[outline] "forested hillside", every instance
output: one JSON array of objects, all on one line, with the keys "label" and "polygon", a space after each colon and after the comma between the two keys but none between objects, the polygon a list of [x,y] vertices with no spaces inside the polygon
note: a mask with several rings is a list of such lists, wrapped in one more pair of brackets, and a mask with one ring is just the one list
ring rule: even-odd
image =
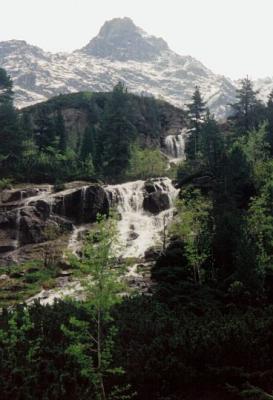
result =
[{"label": "forested hillside", "polygon": [[[173,219],[168,225],[164,214],[161,241],[152,251],[151,282],[148,291],[130,290],[122,278],[129,262],[137,269],[145,268],[146,259],[136,260],[136,254],[125,258],[116,251],[124,216],[102,211],[83,240],[85,245],[77,255],[68,255],[66,267],[71,269],[86,291],[84,298],[56,300],[53,305],[42,305],[37,301],[27,306],[20,305],[3,310],[0,321],[0,380],[3,399],[113,399],[165,400],[246,399],[268,400],[273,398],[273,335],[273,241],[273,93],[269,96],[267,104],[260,103],[248,77],[241,81],[231,117],[220,125],[207,108],[198,87],[185,111],[178,111],[162,102],[130,95],[120,83],[110,94],[82,94],[59,97],[18,114],[13,110],[10,79],[2,72],[0,135],[4,145],[1,149],[1,178],[41,180],[52,179],[58,169],[57,179],[63,182],[74,177],[102,178],[117,182],[139,177],[136,172],[143,159],[135,155],[148,149],[147,158],[157,164],[162,156],[159,149],[164,147],[160,141],[167,135],[171,126],[187,127],[185,146],[185,160],[178,165],[175,183],[179,192]],[[142,203],[160,195],[160,206],[166,198],[166,182],[150,180],[133,187],[133,201],[144,187],[148,194]],[[79,131],[74,135],[65,117],[68,109],[87,110]],[[129,188],[119,185],[111,188],[111,195],[118,197]],[[134,205],[124,196],[121,201],[127,200],[122,212],[132,214]],[[33,279],[37,273],[29,268],[23,279]],[[131,241],[137,239],[135,226],[130,226]],[[145,179],[151,177],[149,165],[140,178]],[[41,271],[50,271],[57,266],[45,265]],[[28,161],[29,172],[19,164]],[[159,224],[161,215],[156,211],[155,223]],[[167,172],[165,164],[160,172]]]},{"label": "forested hillside", "polygon": [[[12,84],[5,71],[1,70],[1,85],[4,91],[0,93],[2,106],[1,159],[1,175],[16,180],[23,181],[28,177],[29,182],[52,183],[78,179],[102,178],[107,181],[123,181],[128,177],[130,160],[138,156],[138,150],[148,149],[158,151],[165,148],[165,136],[178,134],[186,125],[186,117],[183,111],[174,107],[163,101],[158,101],[151,97],[141,97],[129,94],[123,84],[118,84],[111,93],[83,93],[59,96],[41,104],[16,112],[13,106]],[[146,153],[146,157],[150,155],[153,160],[153,152]]]}]

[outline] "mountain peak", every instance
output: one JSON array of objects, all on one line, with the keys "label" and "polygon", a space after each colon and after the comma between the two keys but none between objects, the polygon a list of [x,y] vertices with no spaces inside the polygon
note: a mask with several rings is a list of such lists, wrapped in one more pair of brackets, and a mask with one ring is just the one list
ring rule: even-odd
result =
[{"label": "mountain peak", "polygon": [[104,23],[97,36],[88,43],[81,51],[87,54],[97,57],[121,61],[133,60],[140,61],[149,61],[156,58],[163,51],[168,49],[168,45],[163,39],[150,36],[140,28],[136,26],[130,18],[125,17],[123,18],[116,18]]},{"label": "mountain peak", "polygon": [[128,17],[123,17],[125,18],[115,18],[111,20],[105,22],[101,28],[98,36],[106,38],[110,35],[114,33],[115,34],[121,34],[130,32],[134,32],[138,33],[139,29],[134,23],[132,19]]}]

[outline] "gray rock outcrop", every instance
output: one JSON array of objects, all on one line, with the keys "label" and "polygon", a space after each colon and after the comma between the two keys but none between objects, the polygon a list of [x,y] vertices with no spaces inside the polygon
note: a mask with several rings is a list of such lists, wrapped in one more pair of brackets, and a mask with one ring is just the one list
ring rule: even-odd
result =
[{"label": "gray rock outcrop", "polygon": [[147,211],[151,212],[153,214],[157,214],[161,212],[170,208],[170,199],[167,193],[156,191],[158,192],[151,193],[146,196],[145,196],[144,200],[143,205],[144,210]]},{"label": "gray rock outcrop", "polygon": [[90,223],[96,221],[98,213],[107,215],[109,211],[109,204],[105,190],[100,185],[96,184],[85,186],[81,184],[58,193],[52,193],[52,188],[49,188],[47,192],[38,187],[5,191],[4,197],[0,205],[0,254],[8,253],[27,245],[43,243],[54,240],[62,235],[72,231],[74,223]]}]

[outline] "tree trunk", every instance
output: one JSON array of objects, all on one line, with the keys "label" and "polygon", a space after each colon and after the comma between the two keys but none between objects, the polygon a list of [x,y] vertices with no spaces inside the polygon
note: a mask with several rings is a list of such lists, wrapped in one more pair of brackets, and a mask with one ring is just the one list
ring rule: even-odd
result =
[{"label": "tree trunk", "polygon": [[98,364],[99,380],[100,392],[100,396],[101,400],[106,400],[105,388],[104,387],[103,375],[101,369],[101,311],[99,308],[98,312],[97,317],[98,315],[97,322],[97,350]]}]

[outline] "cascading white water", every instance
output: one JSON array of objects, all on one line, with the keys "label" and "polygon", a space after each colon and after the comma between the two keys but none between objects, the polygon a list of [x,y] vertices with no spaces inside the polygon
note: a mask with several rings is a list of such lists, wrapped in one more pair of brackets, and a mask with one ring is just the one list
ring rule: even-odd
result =
[{"label": "cascading white water", "polygon": [[81,220],[83,220],[84,216],[85,205],[86,201],[86,191],[88,187],[89,186],[84,186],[83,188],[82,186],[81,193]]},{"label": "cascading white water", "polygon": [[79,251],[80,252],[82,244],[82,239],[81,237],[84,232],[86,232],[90,229],[91,225],[92,224],[84,224],[77,227],[78,226],[73,225],[73,231],[70,237],[68,244],[68,250],[72,252],[72,254],[77,255]]},{"label": "cascading white water", "polygon": [[172,161],[178,160],[183,160],[185,157],[185,135],[187,134],[187,130],[183,129],[180,134],[176,135],[168,135],[165,139],[166,152],[172,159]]},{"label": "cascading white water", "polygon": [[[126,258],[133,258],[138,260],[142,259],[148,249],[158,244],[162,245],[164,228],[168,225],[172,218],[174,209],[173,204],[178,194],[178,190],[174,188],[169,178],[160,178],[152,180],[156,190],[168,194],[170,200],[171,208],[155,215],[145,211],[143,207],[143,203],[145,194],[145,181],[140,181],[130,182],[118,185],[105,186],[111,206],[117,209],[120,216],[118,223],[118,230],[120,246],[113,250],[119,253],[116,255]],[[42,304],[51,304],[57,298],[64,298],[66,295],[75,297],[80,299],[84,299],[84,291],[79,281],[72,281],[60,289],[43,290],[35,296],[28,300],[27,304],[32,304],[35,299],[40,299]],[[68,249],[75,254],[79,252],[82,244],[82,240],[81,236],[91,227],[91,224],[84,224],[74,227],[68,246]],[[129,270],[126,277],[143,281],[143,277],[137,273],[137,264],[134,264]]]},{"label": "cascading white water", "polygon": [[20,244],[20,230],[21,214],[21,210],[19,207],[16,211],[15,229],[16,230],[14,244],[15,249],[19,249],[18,248]]},{"label": "cascading white water", "polygon": [[62,200],[62,211],[61,212],[64,217],[66,214],[65,198],[63,195]]},{"label": "cascading white water", "polygon": [[[112,207],[116,207],[121,217],[118,223],[118,228],[120,247],[118,251],[121,256],[125,258],[129,257],[138,258],[142,258],[146,250],[155,245],[162,242],[162,233],[166,224],[167,226],[173,215],[173,208],[163,211],[157,215],[153,215],[143,209],[143,205],[145,189],[145,181],[137,181],[118,185],[109,186],[106,188],[110,202]],[[173,186],[169,178],[163,178],[154,181],[155,187],[159,190],[168,194],[172,206],[178,192]]]},{"label": "cascading white water", "polygon": [[[15,236],[14,245],[15,249],[18,249],[20,245],[20,231],[21,213],[21,208],[19,207],[16,211],[15,228]],[[23,191],[20,191],[20,196],[19,203],[20,205],[23,199]]]}]

